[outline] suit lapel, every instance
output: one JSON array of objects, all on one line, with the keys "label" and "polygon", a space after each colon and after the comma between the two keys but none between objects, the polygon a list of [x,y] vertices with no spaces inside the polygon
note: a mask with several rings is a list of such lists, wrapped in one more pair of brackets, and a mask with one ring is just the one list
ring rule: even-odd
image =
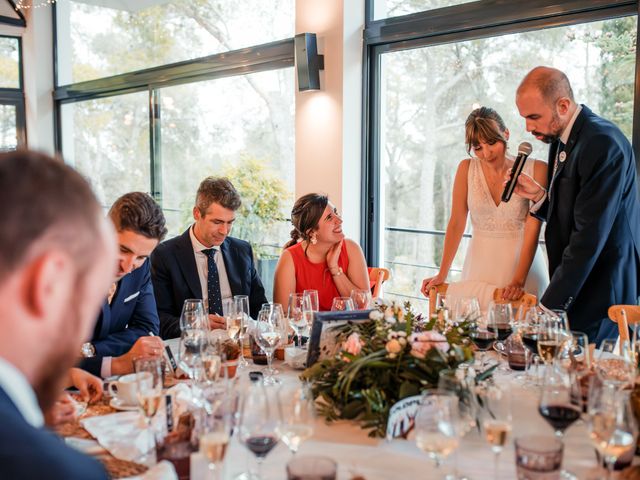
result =
[{"label": "suit lapel", "polygon": [[108,335],[111,322],[111,309],[109,303],[105,300],[102,306],[101,313],[100,317],[99,317],[94,336],[95,339],[100,339],[104,338]]},{"label": "suit lapel", "polygon": [[221,245],[220,248],[224,262],[225,268],[232,293],[234,295],[242,294],[242,287],[239,274],[237,270],[237,262],[235,258],[235,252],[227,238]]},{"label": "suit lapel", "polygon": [[187,284],[191,290],[194,298],[202,298],[202,290],[195,259],[195,255],[189,232],[189,228],[187,231],[183,233],[176,244],[176,257],[179,265]]}]

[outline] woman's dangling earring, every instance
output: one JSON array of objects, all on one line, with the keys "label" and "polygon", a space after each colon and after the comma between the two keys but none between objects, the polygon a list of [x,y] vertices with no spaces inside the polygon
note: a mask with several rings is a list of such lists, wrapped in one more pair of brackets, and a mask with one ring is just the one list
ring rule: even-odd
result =
[{"label": "woman's dangling earring", "polygon": [[317,244],[317,240],[316,233],[312,233],[310,237],[310,241],[312,245],[316,245]]}]

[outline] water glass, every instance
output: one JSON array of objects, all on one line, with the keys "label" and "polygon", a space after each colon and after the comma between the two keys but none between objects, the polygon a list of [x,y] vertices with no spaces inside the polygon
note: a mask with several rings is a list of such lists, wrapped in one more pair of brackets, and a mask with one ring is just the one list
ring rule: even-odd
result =
[{"label": "water glass", "polygon": [[538,435],[528,435],[515,439],[515,452],[517,476],[518,480],[559,480],[561,475],[561,468],[563,457],[563,452],[564,444],[558,439],[550,436]]},{"label": "water glass", "polygon": [[437,469],[444,459],[458,448],[460,441],[458,428],[458,398],[453,394],[439,390],[424,392],[422,399],[416,414],[415,421],[416,443],[419,449],[424,451],[434,462]]},{"label": "water glass", "polygon": [[[289,296],[289,301],[287,311],[287,316],[290,326],[294,329],[296,336],[297,344],[301,346],[301,333],[308,326],[307,318],[305,315],[305,301],[308,301],[303,294],[295,293],[291,293]],[[311,309],[307,309],[308,312]]]},{"label": "water glass", "polygon": [[297,383],[292,387],[283,387],[278,392],[278,407],[280,411],[281,422],[278,428],[278,432],[281,439],[287,446],[294,456],[303,442],[313,435],[315,423],[315,402],[310,387],[306,384]]},{"label": "water glass", "polygon": [[180,325],[181,331],[203,329],[208,329],[208,316],[204,308],[203,300],[199,299],[186,299],[184,302],[180,318]]},{"label": "water glass", "polygon": [[308,289],[303,291],[303,295],[308,299],[310,311],[317,312],[319,311],[319,303],[318,290]]},{"label": "water glass", "polygon": [[368,289],[353,289],[350,296],[354,304],[356,310],[365,310],[369,308],[372,300],[371,291]]},{"label": "water glass", "polygon": [[350,311],[355,310],[354,301],[349,297],[334,297],[331,309],[331,311]]}]

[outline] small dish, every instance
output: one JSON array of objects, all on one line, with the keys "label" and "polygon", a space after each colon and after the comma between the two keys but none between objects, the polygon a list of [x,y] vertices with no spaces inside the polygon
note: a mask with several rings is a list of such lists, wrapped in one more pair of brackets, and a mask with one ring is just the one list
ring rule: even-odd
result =
[{"label": "small dish", "polygon": [[109,405],[113,408],[120,411],[134,411],[139,409],[138,405],[134,405],[126,404],[122,403],[119,399],[113,397],[110,402]]}]

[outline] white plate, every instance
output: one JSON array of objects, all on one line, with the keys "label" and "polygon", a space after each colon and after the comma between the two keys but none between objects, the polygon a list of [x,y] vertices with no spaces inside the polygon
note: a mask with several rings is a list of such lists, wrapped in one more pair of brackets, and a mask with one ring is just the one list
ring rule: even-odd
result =
[{"label": "white plate", "polygon": [[116,398],[112,398],[110,402],[110,406],[115,409],[117,410],[124,411],[134,411],[139,409],[140,408],[136,405],[132,405],[120,403],[122,402]]}]

